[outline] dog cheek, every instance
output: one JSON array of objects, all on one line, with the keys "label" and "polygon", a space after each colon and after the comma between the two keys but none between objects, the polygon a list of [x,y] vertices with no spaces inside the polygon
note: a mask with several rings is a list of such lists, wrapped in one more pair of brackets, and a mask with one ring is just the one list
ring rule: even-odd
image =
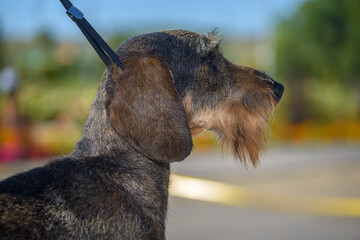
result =
[{"label": "dog cheek", "polygon": [[205,128],[195,127],[194,128],[190,128],[191,133],[193,137],[199,135],[206,130]]}]

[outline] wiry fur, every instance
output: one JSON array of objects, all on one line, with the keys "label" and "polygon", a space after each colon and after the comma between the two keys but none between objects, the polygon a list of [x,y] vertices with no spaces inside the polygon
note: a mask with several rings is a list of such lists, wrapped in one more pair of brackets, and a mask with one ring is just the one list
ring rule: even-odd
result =
[{"label": "wiry fur", "polygon": [[221,99],[205,107],[202,106],[200,110],[193,103],[191,94],[184,98],[184,104],[188,112],[191,131],[195,135],[200,133],[204,130],[214,130],[219,136],[220,141],[233,152],[234,156],[239,158],[245,165],[248,158],[255,167],[259,162],[259,154],[264,147],[269,120],[279,99],[279,93],[274,91],[274,87],[279,87],[281,92],[280,98],[283,90],[282,86],[263,73],[253,69],[241,66],[236,66],[224,59],[222,63],[217,63],[219,69],[222,66],[224,74],[236,79],[234,82],[227,81],[228,86],[221,89],[217,97],[221,96]]},{"label": "wiry fur", "polygon": [[170,169],[170,162],[183,160],[192,150],[192,136],[208,129],[217,132],[224,143],[229,145],[235,154],[245,163],[248,157],[253,164],[257,165],[259,152],[263,146],[264,135],[268,119],[283,92],[283,86],[266,75],[253,69],[232,64],[223,57],[219,49],[221,37],[214,33],[202,35],[182,30],[174,30],[141,35],[128,40],[117,49],[117,53],[124,67],[124,72],[115,66],[107,70],[100,84],[98,92],[93,103],[81,137],[72,154],[55,159],[45,166],[16,175],[0,182],[0,239],[164,239]]}]

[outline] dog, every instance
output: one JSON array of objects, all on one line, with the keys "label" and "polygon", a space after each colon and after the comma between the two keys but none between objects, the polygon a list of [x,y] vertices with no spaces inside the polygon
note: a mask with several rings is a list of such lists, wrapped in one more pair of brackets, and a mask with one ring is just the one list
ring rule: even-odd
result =
[{"label": "dog", "polygon": [[265,74],[254,69],[233,64],[222,55],[220,48],[221,36],[214,32],[203,35],[183,30],[172,30],[136,36],[124,42],[116,51],[118,56],[124,67],[124,72],[114,64],[106,70],[93,103],[81,137],[71,155],[56,158],[46,165],[11,177],[0,183],[0,239],[165,239],[165,223],[167,210],[170,163],[184,160],[192,150],[192,137],[207,129],[217,133],[221,142],[229,146],[232,152],[244,163],[250,162],[256,166],[264,143],[265,133],[271,116],[284,91],[284,87]]}]

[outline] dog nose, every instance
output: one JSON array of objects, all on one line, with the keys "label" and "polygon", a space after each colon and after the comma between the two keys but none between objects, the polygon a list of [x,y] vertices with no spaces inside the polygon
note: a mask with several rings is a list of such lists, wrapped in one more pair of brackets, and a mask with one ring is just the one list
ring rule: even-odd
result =
[{"label": "dog nose", "polygon": [[271,77],[264,73],[255,69],[251,69],[253,74],[254,74],[258,77],[264,81],[265,81],[266,84],[271,86],[272,90],[273,90],[277,101],[279,102],[282,96],[284,91],[284,87],[281,83],[277,82],[271,78]]},{"label": "dog nose", "polygon": [[277,101],[281,101],[280,100],[283,94],[284,90],[284,86],[282,84],[275,81],[273,81],[275,83],[272,86],[273,89],[276,97],[277,97]]}]

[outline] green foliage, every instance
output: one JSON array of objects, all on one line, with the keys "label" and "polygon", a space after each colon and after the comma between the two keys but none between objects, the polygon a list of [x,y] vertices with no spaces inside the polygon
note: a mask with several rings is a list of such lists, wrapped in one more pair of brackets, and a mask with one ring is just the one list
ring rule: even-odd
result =
[{"label": "green foliage", "polygon": [[294,16],[281,22],[278,28],[278,54],[279,74],[286,77],[293,76],[314,76],[322,78],[327,77],[334,79],[341,78],[342,81],[353,81],[359,77],[360,69],[360,61],[357,61],[360,50],[359,44],[360,40],[360,2],[352,0],[316,0],[314,1],[307,1]]},{"label": "green foliage", "polygon": [[[293,116],[292,120],[305,120],[309,118],[335,120],[340,117],[345,118],[356,115],[360,118],[359,103],[351,104],[350,108],[341,105],[354,100],[360,95],[360,62],[358,56],[360,52],[360,1],[348,0],[309,0],[302,5],[295,15],[281,21],[277,28],[277,54],[278,74],[281,79],[286,79],[289,86],[290,94],[295,96],[289,108],[300,107],[293,115],[300,112],[302,116]],[[334,92],[334,85],[339,93],[331,95],[325,93]]]},{"label": "green foliage", "polygon": [[78,79],[73,79],[78,82],[73,83],[66,81],[63,83],[53,84],[44,82],[40,84],[36,83],[28,84],[26,86],[19,89],[17,98],[20,112],[31,119],[39,121],[52,120],[60,116],[65,116],[70,119],[80,121],[84,121],[88,114],[88,110],[92,100],[95,96],[97,89],[97,83],[85,84],[87,85],[81,83],[82,81]]},{"label": "green foliage", "polygon": [[[0,50],[4,48],[4,52],[0,52],[1,59],[6,59],[7,63],[16,69],[20,76],[18,91],[16,95],[20,114],[25,116],[34,121],[53,120],[60,116],[67,116],[71,119],[75,120],[84,121],[88,114],[88,109],[93,99],[105,68],[105,66],[89,43],[85,41],[80,43],[76,42],[57,42],[49,32],[42,32],[32,39],[26,42],[18,41],[4,41],[0,46]],[[109,40],[110,45],[114,48],[120,45],[128,36],[128,34],[116,34]],[[4,98],[6,95],[0,95],[0,104]]]},{"label": "green foliage", "polygon": [[0,68],[1,70],[4,66],[4,62],[5,58],[4,53],[4,45],[3,34],[1,30],[1,24],[0,27]]}]

